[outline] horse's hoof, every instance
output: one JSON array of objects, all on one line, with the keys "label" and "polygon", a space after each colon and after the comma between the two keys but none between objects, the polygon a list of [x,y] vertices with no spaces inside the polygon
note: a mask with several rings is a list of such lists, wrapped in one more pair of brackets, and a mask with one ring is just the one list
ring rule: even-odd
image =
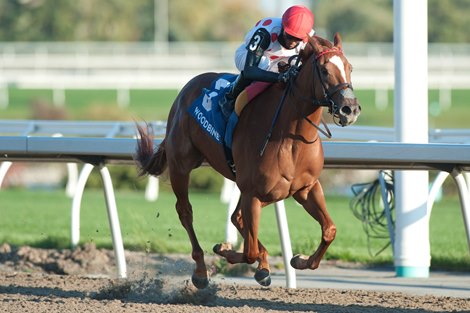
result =
[{"label": "horse's hoof", "polygon": [[213,252],[216,254],[219,254],[221,250],[222,244],[215,244],[213,248]]},{"label": "horse's hoof", "polygon": [[290,264],[294,269],[306,269],[307,267],[307,265],[308,259],[307,259],[303,256],[299,254],[297,255],[296,255],[291,259]]},{"label": "horse's hoof", "polygon": [[216,254],[223,256],[222,253],[224,251],[231,251],[233,247],[232,246],[230,243],[221,243],[219,244],[215,244],[213,248],[213,252]]},{"label": "horse's hoof", "polygon": [[208,286],[209,282],[209,279],[206,277],[198,277],[194,274],[193,274],[191,279],[194,286],[198,289],[204,289]]},{"label": "horse's hoof", "polygon": [[261,285],[264,286],[268,286],[271,284],[271,280],[270,273],[269,271],[265,269],[260,269],[262,270],[257,270],[254,276],[255,280]]}]

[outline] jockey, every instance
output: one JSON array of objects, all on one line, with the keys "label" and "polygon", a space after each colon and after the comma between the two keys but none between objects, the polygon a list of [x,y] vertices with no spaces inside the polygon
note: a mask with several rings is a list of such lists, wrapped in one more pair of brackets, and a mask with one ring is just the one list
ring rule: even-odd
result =
[{"label": "jockey", "polygon": [[288,60],[290,56],[297,55],[304,48],[308,40],[308,36],[313,36],[314,15],[307,7],[300,5],[296,5],[287,9],[282,16],[282,18],[266,18],[259,21],[248,33],[245,37],[245,42],[236,50],[235,57],[235,63],[240,73],[237,78],[232,84],[226,95],[220,100],[219,104],[222,112],[227,119],[233,110],[236,98],[244,89],[254,81],[271,82],[287,82],[291,77],[297,74],[297,70],[289,70]]}]

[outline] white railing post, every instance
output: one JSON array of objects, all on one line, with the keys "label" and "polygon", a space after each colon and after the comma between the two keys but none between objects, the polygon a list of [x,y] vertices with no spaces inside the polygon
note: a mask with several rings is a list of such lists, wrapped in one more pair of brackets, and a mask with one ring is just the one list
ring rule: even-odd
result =
[{"label": "white railing post", "polygon": [[70,162],[66,164],[67,170],[66,195],[72,199],[74,195],[77,188],[78,178],[78,167],[76,163],[72,163]]},{"label": "white railing post", "polygon": [[427,209],[429,213],[430,214],[431,214],[433,206],[438,196],[444,182],[449,175],[449,173],[444,171],[441,171],[436,177],[433,183],[429,192],[427,203]]},{"label": "white railing post", "polygon": [[77,184],[74,195],[73,194],[71,213],[71,244],[73,248],[77,246],[79,242],[80,238],[80,214],[81,202],[83,194],[84,189],[89,176],[94,167],[92,164],[88,163],[84,164],[78,179]]},{"label": "white railing post", "polygon": [[2,184],[7,173],[12,164],[12,162],[10,161],[3,161],[0,165],[0,189],[2,185]]},{"label": "white railing post", "polygon": [[145,193],[145,199],[150,202],[156,201],[158,199],[159,193],[159,180],[157,177],[153,176],[149,176],[148,179],[146,186]]},{"label": "white railing post", "polygon": [[[428,81],[427,0],[394,0],[393,6],[394,12],[395,86],[395,125],[398,141],[408,143],[428,143]],[[397,277],[428,277],[430,264],[429,221],[429,213],[427,209],[428,183],[428,171],[396,171],[395,178],[396,221],[395,237],[394,260]]]},{"label": "white railing post", "polygon": [[454,169],[451,174],[458,187],[459,192],[459,196],[464,224],[467,237],[467,241],[469,250],[470,253],[470,196],[468,192],[469,187],[461,170],[459,169]]},{"label": "white railing post", "polygon": [[290,261],[293,256],[290,237],[285,209],[284,201],[279,201],[275,203],[276,213],[278,228],[280,239],[285,269],[286,279],[286,288],[296,288],[296,276],[295,269],[290,265]]},{"label": "white railing post", "polygon": [[226,230],[225,242],[230,243],[234,246],[238,241],[238,231],[231,221],[231,217],[235,210],[238,204],[241,194],[238,188],[235,183],[228,181],[226,188],[232,187],[231,197],[228,203],[227,211]]},{"label": "white railing post", "polygon": [[122,237],[118,215],[116,202],[111,177],[109,172],[106,166],[100,164],[100,172],[103,184],[108,216],[109,225],[111,230],[113,246],[115,254],[118,271],[118,278],[126,278],[127,276],[126,262]]}]

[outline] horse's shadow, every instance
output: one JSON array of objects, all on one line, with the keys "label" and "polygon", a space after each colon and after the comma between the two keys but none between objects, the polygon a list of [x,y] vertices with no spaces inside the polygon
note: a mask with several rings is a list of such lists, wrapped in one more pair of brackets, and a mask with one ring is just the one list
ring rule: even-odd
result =
[{"label": "horse's shadow", "polygon": [[[101,300],[119,300],[126,303],[135,303],[153,305],[194,305],[194,311],[198,312],[204,307],[213,308],[217,307],[236,310],[245,307],[270,311],[299,312],[316,312],[320,313],[327,312],[346,312],[350,313],[361,312],[391,312],[427,313],[432,311],[424,309],[416,308],[399,308],[375,306],[366,305],[362,306],[357,304],[351,305],[306,303],[295,303],[283,301],[277,301],[254,298],[237,299],[227,298],[217,295],[217,287],[210,288],[203,290],[197,290],[193,293],[184,295],[184,290],[175,290],[173,296],[154,298],[151,294],[143,298],[126,297],[124,293],[118,293],[110,294],[106,297],[100,297],[100,293],[92,293],[74,290],[62,290],[57,288],[41,287],[31,287],[10,285],[8,286],[0,286],[0,294],[8,294],[13,295],[18,294],[26,296],[54,298],[76,298],[82,300],[86,299]],[[433,311],[431,312],[443,312],[445,311]]]},{"label": "horse's shadow", "polygon": [[[390,312],[416,313],[439,312],[446,312],[444,311],[429,311],[424,309],[383,307],[379,306],[372,306],[350,305],[328,304],[304,303],[291,303],[283,301],[277,301],[258,299],[226,299],[218,298],[217,306],[222,307],[231,308],[229,307],[239,308],[243,307],[258,308],[268,311],[302,312],[308,312],[329,313],[333,312],[362,313]],[[207,304],[208,306],[212,306],[211,304]]]}]

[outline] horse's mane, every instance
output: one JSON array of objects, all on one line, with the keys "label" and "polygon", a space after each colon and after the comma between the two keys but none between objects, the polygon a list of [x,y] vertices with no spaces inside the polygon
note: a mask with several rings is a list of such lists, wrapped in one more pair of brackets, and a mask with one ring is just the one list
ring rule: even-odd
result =
[{"label": "horse's mane", "polygon": [[[309,36],[308,39],[308,43],[304,49],[299,54],[302,60],[302,61],[306,61],[312,54],[316,53],[316,54],[326,49],[332,49],[336,46],[335,45],[334,43],[326,39],[319,36],[313,35],[315,36]],[[339,34],[335,34],[335,41],[339,40],[340,42],[341,40]]]},{"label": "horse's mane", "polygon": [[315,36],[312,37],[317,40],[322,46],[327,46],[325,47],[331,48],[333,47],[333,43],[330,41],[326,39],[315,35]]}]

